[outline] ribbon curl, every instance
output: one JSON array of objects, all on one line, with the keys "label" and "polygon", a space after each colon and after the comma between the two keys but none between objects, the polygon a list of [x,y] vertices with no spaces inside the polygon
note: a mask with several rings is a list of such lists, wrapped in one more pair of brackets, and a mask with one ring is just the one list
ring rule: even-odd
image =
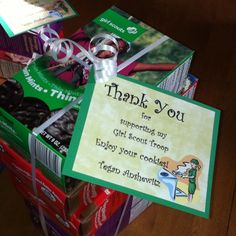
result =
[{"label": "ribbon curl", "polygon": [[[71,59],[72,59],[81,64],[87,69],[90,70],[90,66],[81,59],[81,58],[85,56],[93,63],[94,67],[95,74],[95,78],[97,82],[104,82],[109,80],[117,75],[117,63],[118,47],[118,43],[116,39],[112,36],[108,34],[103,33],[95,36],[90,40],[89,49],[88,51],[83,47],[77,43],[69,39],[61,39],[56,31],[48,27],[41,29],[39,34],[44,43],[43,45],[43,49],[45,53],[53,58],[56,62],[63,63],[67,63]],[[107,58],[101,58],[98,56],[100,51],[108,51],[111,53],[111,57]],[[79,49],[81,51],[75,55],[74,54],[75,49]],[[115,44],[116,48],[107,44],[111,42]]]},{"label": "ribbon curl", "polygon": [[[116,77],[117,73],[117,66],[118,46],[119,48],[118,43],[116,39],[110,35],[102,33],[95,36],[91,39],[89,46],[89,54],[92,55],[93,59],[95,73],[95,77],[96,81],[100,82],[104,82],[107,81],[112,78]],[[97,55],[102,51],[107,51],[111,52],[111,57],[107,58],[99,58]],[[116,48],[105,43],[107,42],[112,42],[115,44]],[[96,45],[92,48],[91,49],[91,45]]]}]

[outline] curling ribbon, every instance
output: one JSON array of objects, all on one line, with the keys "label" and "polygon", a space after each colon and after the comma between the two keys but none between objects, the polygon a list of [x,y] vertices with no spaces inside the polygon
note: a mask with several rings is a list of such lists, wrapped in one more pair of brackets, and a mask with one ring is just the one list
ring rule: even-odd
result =
[{"label": "curling ribbon", "polygon": [[[119,48],[118,43],[116,39],[112,36],[108,34],[98,34],[91,39],[89,47],[89,53],[92,55],[93,59],[94,66],[95,76],[96,81],[100,82],[104,82],[117,76],[117,64],[118,46]],[[112,54],[112,56],[108,58],[100,58],[97,56],[100,51],[110,51]],[[116,47],[116,49],[112,46],[106,44],[106,42],[110,42],[109,41],[114,43]],[[91,49],[91,45],[96,45],[92,48]]]},{"label": "curling ribbon", "polygon": [[29,145],[31,157],[31,171],[32,183],[33,191],[37,200],[37,204],[40,223],[45,236],[49,236],[46,224],[46,221],[44,215],[43,210],[41,206],[39,200],[38,202],[39,197],[38,196],[38,192],[36,182],[36,135],[34,134],[30,135],[29,136]]},{"label": "curling ribbon", "polygon": [[[83,65],[86,69],[90,70],[90,66],[80,58],[85,56],[94,64],[95,70],[95,77],[97,81],[106,81],[110,78],[117,75],[117,72],[119,72],[144,55],[160,45],[169,39],[169,37],[165,35],[136,54],[117,66],[118,44],[116,38],[108,34],[99,34],[95,36],[91,39],[89,49],[88,51],[80,45],[71,40],[67,39],[60,39],[58,33],[52,29],[48,26],[40,31],[40,36],[44,43],[43,47],[45,52],[49,55],[52,56],[55,61],[59,62],[64,63],[68,62],[71,58]],[[109,58],[100,58],[97,56],[98,52],[103,50],[106,50],[111,52],[113,56]],[[105,45],[107,41],[112,41],[116,46],[117,49],[109,45]],[[74,45],[82,51],[75,55],[74,54]],[[65,54],[63,58],[59,57],[61,51]],[[92,49],[91,46],[97,39],[98,41]]]},{"label": "curling ribbon", "polygon": [[[95,36],[90,40],[89,49],[88,51],[77,43],[69,39],[60,39],[56,31],[48,27],[45,27],[40,32],[40,36],[44,43],[43,48],[45,53],[50,56],[56,61],[60,63],[67,63],[71,59],[72,59],[81,64],[86,68],[91,69],[80,57],[85,56],[93,63],[94,67],[95,78],[97,82],[103,82],[107,81],[112,78],[114,78],[117,74],[117,63],[118,47],[118,43],[116,39],[112,35],[102,33]],[[107,51],[111,52],[112,57],[106,58],[100,58],[97,56],[100,51]],[[108,42],[112,42],[117,46],[115,48],[107,44]],[[75,49],[79,49],[81,52],[75,55],[74,54]]]}]

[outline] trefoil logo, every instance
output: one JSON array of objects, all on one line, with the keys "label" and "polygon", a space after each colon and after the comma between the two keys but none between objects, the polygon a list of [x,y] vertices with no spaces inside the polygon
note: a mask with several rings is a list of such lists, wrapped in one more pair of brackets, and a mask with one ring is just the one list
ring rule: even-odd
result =
[{"label": "trefoil logo", "polygon": [[127,27],[127,32],[130,34],[137,34],[138,32],[136,27]]}]

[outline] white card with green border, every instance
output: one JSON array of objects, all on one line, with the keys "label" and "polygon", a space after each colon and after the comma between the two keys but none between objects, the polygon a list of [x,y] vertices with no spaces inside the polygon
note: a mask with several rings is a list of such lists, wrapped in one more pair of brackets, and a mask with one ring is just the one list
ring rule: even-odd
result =
[{"label": "white card with green border", "polygon": [[9,37],[11,37],[32,29],[37,27],[57,21],[66,19],[66,18],[74,16],[78,14],[66,0],[36,0],[38,1],[32,0],[12,0],[10,1],[0,0],[0,23],[4,29],[7,33]]},{"label": "white card with green border", "polygon": [[207,218],[209,217],[211,191],[213,178],[214,163],[216,150],[220,111],[214,108],[175,94],[120,75],[104,83],[95,83],[93,72],[90,76],[85,92],[67,156],[63,170],[63,174],[76,178],[139,197],[193,214]]}]

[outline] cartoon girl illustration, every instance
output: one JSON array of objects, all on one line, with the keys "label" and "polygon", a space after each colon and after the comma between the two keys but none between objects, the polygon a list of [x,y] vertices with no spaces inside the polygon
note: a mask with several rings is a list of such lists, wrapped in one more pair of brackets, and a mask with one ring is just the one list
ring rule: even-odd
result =
[{"label": "cartoon girl illustration", "polygon": [[[168,163],[169,168],[168,170],[162,169],[160,173],[159,174],[159,178],[161,178],[163,182],[167,184],[169,189],[171,198],[175,200],[175,197],[187,197],[188,202],[192,202],[193,198],[194,193],[195,194],[198,184],[197,185],[198,177],[201,173],[200,169],[202,168],[202,164],[200,160],[194,156],[188,155],[190,156],[186,156],[181,160],[177,162],[172,160],[172,159],[167,157],[161,160],[167,161]],[[162,177],[162,172],[165,172],[165,174],[167,178]],[[172,182],[171,186],[170,184],[170,179]],[[185,183],[187,188],[184,187]],[[184,193],[188,191],[188,193]]]},{"label": "cartoon girl illustration", "polygon": [[202,167],[199,165],[199,161],[196,159],[192,159],[190,162],[191,167],[188,171],[188,174],[182,175],[182,178],[188,178],[189,182],[188,187],[188,201],[191,202],[196,189],[196,182],[197,170],[198,170]]},{"label": "cartoon girl illustration", "polygon": [[47,10],[48,10],[49,15],[57,17],[63,17],[67,12],[68,14],[69,10],[66,6],[64,2],[65,1],[59,0],[55,0],[57,1],[54,1],[50,4],[43,5],[45,6],[43,7]]}]

